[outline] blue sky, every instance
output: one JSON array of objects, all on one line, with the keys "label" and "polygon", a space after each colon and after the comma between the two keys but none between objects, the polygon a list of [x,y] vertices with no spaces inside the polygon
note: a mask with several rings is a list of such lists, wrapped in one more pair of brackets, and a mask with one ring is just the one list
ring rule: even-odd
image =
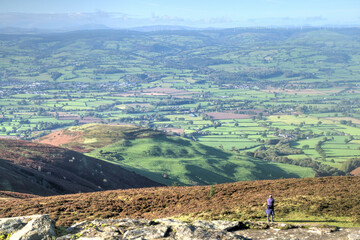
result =
[{"label": "blue sky", "polygon": [[56,28],[89,24],[102,24],[114,28],[123,28],[148,25],[178,25],[194,27],[237,27],[260,26],[291,26],[310,25],[314,26],[333,25],[353,25],[360,26],[360,0],[215,0],[94,0],[0,0],[0,27],[14,26],[21,27]]}]

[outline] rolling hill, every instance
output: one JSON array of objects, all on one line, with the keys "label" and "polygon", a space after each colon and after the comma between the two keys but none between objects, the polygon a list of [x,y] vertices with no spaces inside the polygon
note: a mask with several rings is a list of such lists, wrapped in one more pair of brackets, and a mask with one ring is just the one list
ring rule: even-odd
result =
[{"label": "rolling hill", "polygon": [[124,188],[132,188],[143,187],[160,186],[162,185],[144,177],[124,169],[119,166],[66,149],[49,145],[17,140],[12,140],[0,139],[0,191],[6,191],[35,194],[43,196],[50,195],[84,192]]},{"label": "rolling hill", "polygon": [[38,139],[38,142],[51,144],[83,152],[90,156],[116,164],[158,182],[168,185],[178,184],[183,185],[206,185],[248,180],[289,178],[310,177],[315,175],[312,169],[286,164],[269,162],[224,151],[220,149],[203,145],[199,143],[184,138],[166,135],[165,133],[149,129],[126,125],[87,124],[58,131]]},{"label": "rolling hill", "polygon": [[324,177],[322,178],[288,179],[274,180],[248,181],[209,186],[177,187],[170,187],[118,190],[57,196],[25,199],[0,200],[0,216],[5,217],[38,214],[48,214],[61,225],[70,225],[76,222],[98,218],[142,218],[153,219],[167,217],[178,218],[182,220],[202,219],[241,220],[265,220],[266,199],[270,193],[274,196],[276,203],[276,213],[275,220],[280,222],[315,223],[349,226],[360,226],[360,211],[358,198],[360,194],[360,177]]}]

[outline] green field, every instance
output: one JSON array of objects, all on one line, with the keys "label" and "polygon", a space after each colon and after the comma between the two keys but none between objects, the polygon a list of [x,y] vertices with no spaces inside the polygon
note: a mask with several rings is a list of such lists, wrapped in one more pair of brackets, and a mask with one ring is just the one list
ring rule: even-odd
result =
[{"label": "green field", "polygon": [[[126,148],[128,158],[120,163],[148,175],[152,171],[163,174],[170,168],[173,172],[169,179],[157,178],[168,183],[214,183],[209,178],[205,180],[206,171],[217,172],[212,178],[219,182],[251,179],[256,174],[243,167],[236,167],[233,174],[229,174],[231,164],[241,165],[241,161],[265,161],[276,172],[276,164],[284,164],[311,167],[319,175],[348,174],[333,169],[341,170],[345,162],[360,156],[360,87],[358,83],[360,72],[360,30],[356,28],[321,29],[317,28],[295,29],[237,29],[155,32],[146,33],[118,30],[99,30],[51,34],[20,35],[0,34],[0,136],[32,140],[58,129],[90,123],[129,124],[167,132],[169,136],[186,138],[196,150],[199,143],[230,155],[222,162],[218,156],[217,163],[202,170],[191,168],[191,162],[201,165],[209,159],[199,150],[201,157],[190,158],[181,166],[169,156],[156,159],[140,154],[152,146],[137,139],[131,148]],[[265,174],[265,178],[281,177],[279,173]],[[187,177],[190,172],[202,175],[197,179]],[[281,167],[284,177],[290,176],[285,167]],[[144,160],[158,161],[157,167]],[[164,146],[163,151],[171,150],[170,146]],[[306,176],[297,172],[292,170],[298,176]],[[322,165],[320,172],[317,163]]]}]

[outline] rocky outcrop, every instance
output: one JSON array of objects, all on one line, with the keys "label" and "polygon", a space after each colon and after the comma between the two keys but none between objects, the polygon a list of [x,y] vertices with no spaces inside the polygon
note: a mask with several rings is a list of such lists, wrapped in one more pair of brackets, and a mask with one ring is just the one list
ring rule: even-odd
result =
[{"label": "rocky outcrop", "polygon": [[115,239],[130,240],[162,239],[171,240],[196,240],[213,239],[230,240],[243,239],[247,240],[252,239],[312,239],[325,240],[337,239],[360,240],[360,229],[345,229],[329,226],[312,227],[300,225],[294,225],[279,223],[249,222],[227,221],[210,221],[198,220],[191,223],[184,222],[172,219],[159,219],[155,220],[137,219],[98,219],[91,221],[84,221],[76,224],[66,229],[61,227],[56,227],[48,215],[36,215],[26,217],[6,218],[0,219],[0,239],[23,240],[58,239],[56,240],[78,239],[82,240],[89,239],[117,240]]},{"label": "rocky outcrop", "polygon": [[0,219],[0,233],[1,239],[18,240],[36,240],[53,239],[55,236],[55,226],[54,221],[50,219],[48,215],[35,215],[31,216],[23,217],[8,218]]}]

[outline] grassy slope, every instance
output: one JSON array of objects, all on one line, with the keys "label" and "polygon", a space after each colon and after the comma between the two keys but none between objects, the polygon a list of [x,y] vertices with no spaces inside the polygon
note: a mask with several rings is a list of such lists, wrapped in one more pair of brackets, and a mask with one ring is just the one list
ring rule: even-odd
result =
[{"label": "grassy slope", "polygon": [[[91,156],[121,165],[123,167],[145,176],[155,181],[169,185],[176,183],[184,185],[213,184],[247,180],[288,178],[307,177],[314,176],[314,172],[310,169],[291,165],[267,162],[243,156],[236,156],[231,153],[197,143],[183,138],[166,136],[164,134],[147,129],[128,126],[116,126],[93,124],[77,127],[73,127],[61,133],[61,135],[55,134],[58,138],[71,135],[78,134],[77,138],[65,143],[63,142],[62,146],[72,149],[81,149]],[[50,137],[45,137],[39,140],[42,142],[48,141]],[[164,173],[168,176],[164,178]]]},{"label": "grassy slope", "polygon": [[[178,187],[169,187],[134,189],[120,190],[36,198],[20,200],[0,200],[0,216],[5,217],[35,214],[50,214],[50,217],[56,220],[58,224],[67,225],[87,219],[102,218],[110,218],[139,217],[151,219],[165,217],[170,217],[184,219],[212,219],[235,220],[265,220],[266,197],[271,193],[274,197],[276,202],[276,213],[275,220],[282,222],[319,222],[326,224],[345,226],[360,226],[360,211],[358,198],[360,194],[360,177],[328,177],[322,178],[267,180],[230,183],[212,186]],[[210,196],[211,188],[215,194]]]},{"label": "grassy slope", "polygon": [[[207,184],[212,184],[247,180],[284,178],[295,177],[304,177],[313,176],[312,170],[295,166],[283,164],[271,163],[247,157],[241,156],[237,158],[233,155],[215,148],[209,147],[201,144],[177,137],[170,137],[163,136],[159,137],[131,140],[128,147],[121,146],[120,144],[114,144],[91,152],[89,155],[102,159],[117,163],[126,168],[130,168],[136,172],[157,181],[167,184],[171,184],[175,182],[188,185]],[[122,153],[121,155],[124,159],[119,161],[106,154],[114,152]],[[146,154],[146,152],[156,149],[165,155],[155,156]],[[162,174],[167,174],[168,178],[164,179]],[[186,154],[181,153],[186,152]]]}]

